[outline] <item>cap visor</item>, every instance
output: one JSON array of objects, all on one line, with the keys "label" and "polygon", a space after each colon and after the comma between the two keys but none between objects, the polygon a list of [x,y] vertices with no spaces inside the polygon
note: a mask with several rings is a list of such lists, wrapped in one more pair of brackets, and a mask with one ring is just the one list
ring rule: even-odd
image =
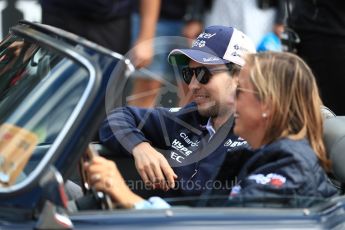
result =
[{"label": "cap visor", "polygon": [[190,49],[175,49],[170,52],[170,53],[168,57],[168,62],[172,65],[188,65],[190,60],[192,60],[198,63],[206,65],[212,65],[229,63],[229,61],[220,58],[216,56],[202,51]]}]

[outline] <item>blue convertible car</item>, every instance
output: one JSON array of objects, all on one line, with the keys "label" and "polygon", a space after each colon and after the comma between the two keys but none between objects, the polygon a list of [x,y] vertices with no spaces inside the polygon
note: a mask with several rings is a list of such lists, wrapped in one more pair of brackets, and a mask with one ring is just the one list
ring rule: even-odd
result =
[{"label": "blue convertible car", "polygon": [[[136,177],[132,159],[124,157],[112,157],[104,147],[97,143],[97,131],[100,124],[110,109],[125,103],[123,95],[130,76],[134,69],[130,61],[124,57],[67,32],[45,25],[23,21],[11,29],[10,33],[0,44],[0,208],[0,229],[154,229],[230,229],[345,229],[345,198],[343,194],[345,178],[345,118],[330,115],[325,122],[325,139],[333,164],[333,173],[330,177],[339,188],[339,196],[324,200],[318,200],[308,207],[290,205],[266,204],[263,198],[259,204],[250,199],[229,207],[195,207],[189,206],[188,198],[170,199],[173,207],[169,209],[145,210],[129,210],[112,208],[107,195],[92,190],[84,183],[83,172],[80,162],[90,144],[97,149],[99,153],[116,161],[125,178]],[[150,196],[149,191],[135,191],[145,197]],[[295,200],[313,199],[310,197],[299,197]],[[73,196],[82,191],[82,197]]]}]

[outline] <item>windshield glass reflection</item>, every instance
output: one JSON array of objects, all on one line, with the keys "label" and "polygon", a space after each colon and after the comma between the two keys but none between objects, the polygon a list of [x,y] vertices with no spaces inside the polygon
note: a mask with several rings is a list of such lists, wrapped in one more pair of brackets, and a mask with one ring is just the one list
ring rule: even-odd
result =
[{"label": "windshield glass reflection", "polygon": [[58,52],[43,46],[35,42],[11,35],[4,40],[0,46],[0,158],[0,187],[6,187],[23,180],[34,170],[50,148],[65,125],[80,99],[87,85],[89,78],[89,74],[87,70],[78,63]]}]

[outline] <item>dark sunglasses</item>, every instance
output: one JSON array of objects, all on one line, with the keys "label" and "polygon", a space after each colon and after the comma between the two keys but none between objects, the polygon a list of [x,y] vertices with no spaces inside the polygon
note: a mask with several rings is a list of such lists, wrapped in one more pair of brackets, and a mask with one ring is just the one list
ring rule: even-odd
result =
[{"label": "dark sunglasses", "polygon": [[193,68],[189,67],[186,67],[182,69],[182,74],[183,80],[187,83],[185,84],[190,84],[191,81],[194,75],[195,75],[198,82],[202,84],[207,84],[209,81],[212,75],[213,75],[220,72],[226,72],[231,71],[227,68],[223,68],[225,67],[219,68],[209,68],[202,66],[201,67],[197,67]]},{"label": "dark sunglasses", "polygon": [[238,98],[241,92],[246,92],[255,94],[259,95],[259,92],[257,91],[252,90],[240,87],[237,86],[236,89],[235,94],[236,98]]}]

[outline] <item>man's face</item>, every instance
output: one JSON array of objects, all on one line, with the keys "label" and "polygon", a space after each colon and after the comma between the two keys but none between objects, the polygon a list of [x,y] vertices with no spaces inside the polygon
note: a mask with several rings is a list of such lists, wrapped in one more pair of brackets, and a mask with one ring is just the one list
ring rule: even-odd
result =
[{"label": "man's face", "polygon": [[[192,92],[193,100],[197,105],[198,110],[201,115],[207,117],[211,117],[224,116],[229,115],[234,112],[234,95],[236,84],[236,79],[230,76],[229,72],[221,71],[213,74],[207,84],[203,84],[198,81],[194,75],[189,85],[189,90]],[[227,68],[223,65],[203,65],[210,69],[218,68],[217,69],[223,68],[221,69]],[[190,60],[189,67],[194,68],[204,66],[191,60]]]}]

